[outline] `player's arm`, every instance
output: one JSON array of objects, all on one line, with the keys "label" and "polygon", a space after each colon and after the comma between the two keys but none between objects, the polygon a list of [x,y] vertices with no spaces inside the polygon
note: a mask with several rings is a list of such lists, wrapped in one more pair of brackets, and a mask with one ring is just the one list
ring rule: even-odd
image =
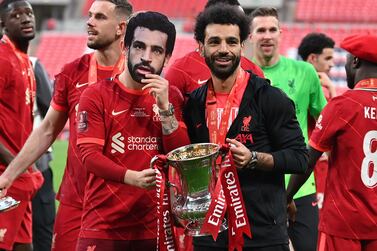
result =
[{"label": "player's arm", "polygon": [[[159,108],[159,111],[161,120],[163,139],[163,143],[165,151],[172,150],[184,144],[189,144],[189,140],[186,127],[182,121],[181,110],[177,104],[174,108],[178,108],[180,110],[176,112],[171,108],[172,104],[169,103],[169,82],[165,79],[158,75],[152,74],[147,74],[145,79],[141,81],[146,84],[142,89],[149,89],[149,93],[155,98],[157,107]],[[173,138],[180,140],[169,140]],[[183,103],[183,97],[182,100]]]},{"label": "player's arm", "polygon": [[303,174],[291,174],[287,189],[287,202],[289,203],[292,201],[293,197],[310,176],[316,164],[316,163],[323,153],[322,151],[319,151],[310,146],[309,147],[309,160],[308,167],[305,173]]},{"label": "player's arm", "polygon": [[33,130],[31,134],[28,138],[21,150],[17,155],[10,163],[3,174],[0,177],[0,188],[8,188],[17,177],[22,173],[30,166],[34,164],[36,160],[40,158],[41,155],[45,153],[52,144],[58,135],[64,127],[67,120],[67,114],[64,112],[60,112],[50,107],[44,119],[39,127]]}]

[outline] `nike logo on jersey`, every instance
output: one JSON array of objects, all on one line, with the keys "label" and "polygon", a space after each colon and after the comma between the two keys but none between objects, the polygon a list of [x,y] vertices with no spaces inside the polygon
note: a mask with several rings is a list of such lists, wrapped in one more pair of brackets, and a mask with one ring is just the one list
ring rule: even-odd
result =
[{"label": "nike logo on jersey", "polygon": [[113,110],[112,112],[112,115],[115,116],[119,115],[127,111],[129,109],[125,109],[125,110],[115,112],[117,111]]},{"label": "nike logo on jersey", "polygon": [[88,85],[88,83],[79,83],[79,81],[76,85],[76,88],[80,88],[84,86]]},{"label": "nike logo on jersey", "polygon": [[201,85],[207,82],[207,78],[206,80],[200,80],[200,79],[197,81],[199,85]]}]

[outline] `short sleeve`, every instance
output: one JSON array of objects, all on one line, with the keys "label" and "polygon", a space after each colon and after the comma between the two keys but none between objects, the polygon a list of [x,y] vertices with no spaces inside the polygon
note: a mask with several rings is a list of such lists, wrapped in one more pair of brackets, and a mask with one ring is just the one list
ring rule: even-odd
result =
[{"label": "short sleeve", "polygon": [[80,98],[77,119],[77,144],[92,143],[97,144],[103,146],[105,141],[105,134],[104,109],[104,105],[102,101],[101,94],[95,87],[97,85],[94,85],[87,88],[82,94]]},{"label": "short sleeve", "polygon": [[348,120],[342,112],[340,103],[345,100],[339,98],[333,98],[327,105],[322,112],[318,118],[310,139],[309,142],[310,145],[317,150],[324,152],[329,151],[334,144],[336,135],[342,127],[344,127]]},{"label": "short sleeve", "polygon": [[53,94],[52,98],[51,105],[55,110],[60,111],[67,111],[69,110],[68,99],[68,86],[70,81],[72,81],[63,71],[55,76],[54,86],[53,90]]}]

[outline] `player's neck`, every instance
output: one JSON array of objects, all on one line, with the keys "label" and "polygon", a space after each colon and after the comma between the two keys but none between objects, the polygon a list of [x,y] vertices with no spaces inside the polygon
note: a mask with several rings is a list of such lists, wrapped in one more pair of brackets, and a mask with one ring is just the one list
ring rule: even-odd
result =
[{"label": "player's neck", "polygon": [[135,81],[131,76],[128,70],[128,67],[126,66],[124,71],[119,75],[119,80],[126,88],[134,90],[141,90],[144,85],[140,83]]},{"label": "player's neck", "polygon": [[13,38],[6,34],[7,35],[9,39],[13,44],[16,48],[18,50],[26,54],[27,54],[29,46],[29,41],[27,40],[18,40]]},{"label": "player's neck", "polygon": [[214,91],[217,93],[230,93],[230,90],[231,92],[233,86],[235,83],[240,67],[240,65],[233,73],[233,74],[226,79],[225,80],[218,78],[212,74],[212,80],[214,88]]},{"label": "player's neck", "polygon": [[266,66],[270,66],[275,65],[278,61],[280,57],[280,55],[278,54],[276,54],[271,57],[265,57],[256,55],[255,58],[256,63],[260,66],[262,67]]},{"label": "player's neck", "polygon": [[97,50],[94,53],[98,64],[102,66],[110,66],[115,65],[119,58],[122,54],[121,47],[119,46],[111,46],[106,48]]}]

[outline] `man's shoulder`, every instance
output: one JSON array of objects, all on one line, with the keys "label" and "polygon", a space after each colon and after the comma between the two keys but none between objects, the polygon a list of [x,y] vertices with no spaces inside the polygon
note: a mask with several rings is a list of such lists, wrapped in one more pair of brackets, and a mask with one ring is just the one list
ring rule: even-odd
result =
[{"label": "man's shoulder", "polygon": [[90,58],[91,55],[89,54],[85,54],[78,58],[77,58],[70,62],[64,65],[62,70],[61,73],[68,75],[75,73],[81,72],[86,70],[89,68]]}]

